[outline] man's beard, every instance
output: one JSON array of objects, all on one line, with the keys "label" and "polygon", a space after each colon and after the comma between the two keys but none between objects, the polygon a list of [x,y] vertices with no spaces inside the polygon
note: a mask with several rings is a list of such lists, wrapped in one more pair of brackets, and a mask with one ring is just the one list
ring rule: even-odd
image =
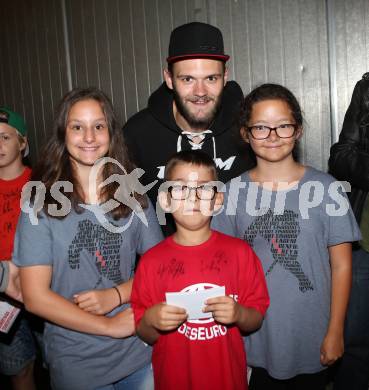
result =
[{"label": "man's beard", "polygon": [[218,97],[209,97],[208,95],[201,97],[192,96],[190,99],[186,98],[188,100],[195,102],[199,100],[213,101],[215,102],[212,109],[208,113],[205,117],[199,118],[195,117],[189,110],[186,106],[182,99],[183,99],[178,93],[174,86],[173,91],[173,95],[177,110],[187,122],[192,130],[205,130],[209,129],[216,115],[219,110],[221,104],[223,91],[220,93]]}]

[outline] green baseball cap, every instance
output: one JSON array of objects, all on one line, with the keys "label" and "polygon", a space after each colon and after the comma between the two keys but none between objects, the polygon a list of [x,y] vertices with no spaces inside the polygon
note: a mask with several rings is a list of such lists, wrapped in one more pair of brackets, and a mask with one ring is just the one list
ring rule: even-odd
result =
[{"label": "green baseball cap", "polygon": [[25,122],[22,116],[6,107],[0,107],[0,123],[6,123],[11,126],[15,128],[22,136],[25,136],[27,131]]}]

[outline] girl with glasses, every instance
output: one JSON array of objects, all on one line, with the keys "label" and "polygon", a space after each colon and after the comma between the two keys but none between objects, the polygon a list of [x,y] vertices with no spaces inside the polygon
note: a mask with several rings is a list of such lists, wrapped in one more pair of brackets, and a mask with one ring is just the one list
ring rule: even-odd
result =
[{"label": "girl with glasses", "polygon": [[326,368],[343,355],[343,328],[351,281],[351,243],[361,236],[342,188],[332,177],[311,167],[302,165],[296,158],[296,147],[303,134],[303,118],[299,104],[294,95],[285,87],[274,84],[263,84],[245,97],[241,115],[241,136],[255,153],[256,167],[228,183],[224,212],[213,219],[213,227],[223,232],[242,238],[251,245],[262,262],[270,296],[270,306],[261,329],[245,338],[248,365],[252,367],[250,389],[264,390],[273,389],[305,389],[324,390],[326,383]]}]

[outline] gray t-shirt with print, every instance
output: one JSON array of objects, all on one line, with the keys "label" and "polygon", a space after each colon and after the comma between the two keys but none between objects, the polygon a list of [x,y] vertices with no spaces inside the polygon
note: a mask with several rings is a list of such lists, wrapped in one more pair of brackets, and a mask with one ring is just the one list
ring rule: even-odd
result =
[{"label": "gray t-shirt with print", "polygon": [[212,219],[212,228],[243,239],[252,246],[262,263],[265,274],[271,301],[261,329],[245,338],[248,365],[265,368],[272,377],[279,379],[287,379],[299,374],[318,372],[324,368],[320,363],[320,348],[328,327],[330,312],[331,273],[328,247],[342,243],[355,241],[360,238],[360,232],[346,196],[339,182],[329,175],[306,166],[305,175],[296,186],[287,190],[270,191],[250,181],[249,175],[246,173],[226,184],[225,205],[222,213]]},{"label": "gray t-shirt with print", "polygon": [[[107,230],[100,224],[95,215],[99,208],[84,211],[79,215],[73,210],[63,219],[52,218],[42,213],[38,221],[38,225],[32,225],[27,214],[21,213],[16,233],[13,261],[20,267],[36,265],[52,265],[52,274],[51,289],[71,301],[74,294],[87,290],[109,288],[128,280],[133,276],[137,252],[140,255],[163,239],[152,204],[145,211],[148,227],[134,213],[117,221],[110,219],[111,224],[128,228],[121,233]],[[46,322],[45,337],[46,359],[49,365],[53,389],[72,390],[90,390],[117,381],[150,363],[152,350],[136,337],[121,339],[92,335],[71,330]],[[112,315],[128,307],[124,304],[108,315]]]}]

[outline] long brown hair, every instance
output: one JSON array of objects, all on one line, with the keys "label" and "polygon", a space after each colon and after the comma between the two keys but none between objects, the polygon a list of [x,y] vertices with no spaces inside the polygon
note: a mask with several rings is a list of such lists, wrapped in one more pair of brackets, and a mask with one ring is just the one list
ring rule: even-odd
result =
[{"label": "long brown hair", "polygon": [[[67,93],[62,99],[57,108],[55,114],[52,134],[50,139],[44,147],[38,163],[33,171],[32,180],[38,181],[42,181],[46,188],[46,195],[43,209],[48,215],[48,204],[56,204],[56,200],[51,196],[50,189],[53,184],[58,181],[70,181],[73,185],[73,192],[64,192],[64,194],[70,201],[75,211],[80,213],[84,210],[77,204],[85,202],[83,192],[72,164],[71,163],[65,142],[67,122],[69,113],[73,105],[79,101],[92,99],[99,103],[105,116],[109,131],[110,141],[108,152],[106,156],[116,160],[122,165],[128,174],[135,168],[134,164],[130,161],[126,145],[124,141],[121,127],[114,112],[110,99],[100,90],[91,86],[90,88],[76,88]],[[114,192],[120,187],[118,183],[114,182],[105,186],[101,196],[104,201],[114,198]],[[102,173],[102,179],[105,180],[113,174],[124,174],[116,164],[105,164]],[[118,207],[111,211],[111,215],[116,219],[129,215],[132,210],[127,206],[121,203]],[[147,208],[147,201],[145,196],[135,193],[133,195],[143,208]]]}]

